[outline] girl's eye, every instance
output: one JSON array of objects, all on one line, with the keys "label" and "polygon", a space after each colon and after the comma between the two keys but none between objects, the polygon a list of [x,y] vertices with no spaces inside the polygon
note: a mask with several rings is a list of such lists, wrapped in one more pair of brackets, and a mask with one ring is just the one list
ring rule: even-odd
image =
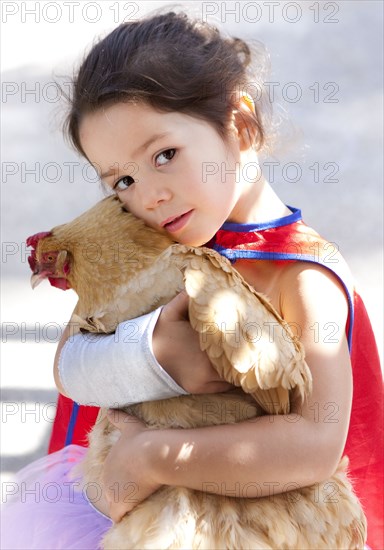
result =
[{"label": "girl's eye", "polygon": [[130,185],[134,183],[134,179],[130,176],[126,176],[118,180],[118,181],[114,186],[114,190],[118,191],[122,191],[127,189]]},{"label": "girl's eye", "polygon": [[161,166],[167,164],[174,156],[176,152],[176,149],[172,148],[169,149],[164,151],[158,155],[157,155],[155,159],[157,167],[159,165]]}]

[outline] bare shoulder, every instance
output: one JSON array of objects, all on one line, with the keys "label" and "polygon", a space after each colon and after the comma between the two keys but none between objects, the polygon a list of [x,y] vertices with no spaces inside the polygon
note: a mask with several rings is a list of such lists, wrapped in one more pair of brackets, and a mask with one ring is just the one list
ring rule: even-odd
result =
[{"label": "bare shoulder", "polygon": [[320,320],[345,324],[348,316],[348,300],[343,285],[334,273],[324,267],[317,264],[304,262],[294,262],[282,271],[280,279],[280,300],[283,317],[299,316],[303,319],[318,321]]}]

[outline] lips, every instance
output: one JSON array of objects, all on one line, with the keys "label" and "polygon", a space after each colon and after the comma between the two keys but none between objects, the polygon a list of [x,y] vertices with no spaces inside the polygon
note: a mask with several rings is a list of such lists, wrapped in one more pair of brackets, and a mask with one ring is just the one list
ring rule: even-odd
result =
[{"label": "lips", "polygon": [[193,210],[191,210],[179,216],[174,216],[167,219],[161,223],[161,226],[167,231],[171,233],[176,232],[183,228],[188,222],[191,216],[192,216]]}]

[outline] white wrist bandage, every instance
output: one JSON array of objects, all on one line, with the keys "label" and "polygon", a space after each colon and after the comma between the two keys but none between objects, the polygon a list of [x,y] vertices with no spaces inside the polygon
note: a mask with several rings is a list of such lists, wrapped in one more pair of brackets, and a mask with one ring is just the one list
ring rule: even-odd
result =
[{"label": "white wrist bandage", "polygon": [[159,364],[153,354],[152,345],[152,334],[162,308],[159,308],[153,312],[135,319],[120,323],[113,335],[78,334],[67,341],[61,351],[58,368],[61,382],[66,393],[75,401],[81,404],[105,407],[120,407],[138,402],[164,399],[187,394],[168,374]]}]

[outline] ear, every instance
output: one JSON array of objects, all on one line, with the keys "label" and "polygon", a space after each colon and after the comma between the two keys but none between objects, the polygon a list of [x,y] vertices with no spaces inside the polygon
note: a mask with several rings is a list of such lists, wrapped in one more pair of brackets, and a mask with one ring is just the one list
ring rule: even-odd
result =
[{"label": "ear", "polygon": [[232,123],[234,128],[237,132],[237,134],[240,144],[240,150],[243,151],[248,150],[255,143],[257,135],[256,122],[256,111],[254,101],[249,95],[244,93],[236,103],[236,107],[233,111],[233,118]]},{"label": "ear", "polygon": [[67,260],[68,254],[69,253],[65,250],[61,250],[58,255],[57,257],[56,264],[56,268],[57,270],[63,272],[66,276],[68,269]]}]

